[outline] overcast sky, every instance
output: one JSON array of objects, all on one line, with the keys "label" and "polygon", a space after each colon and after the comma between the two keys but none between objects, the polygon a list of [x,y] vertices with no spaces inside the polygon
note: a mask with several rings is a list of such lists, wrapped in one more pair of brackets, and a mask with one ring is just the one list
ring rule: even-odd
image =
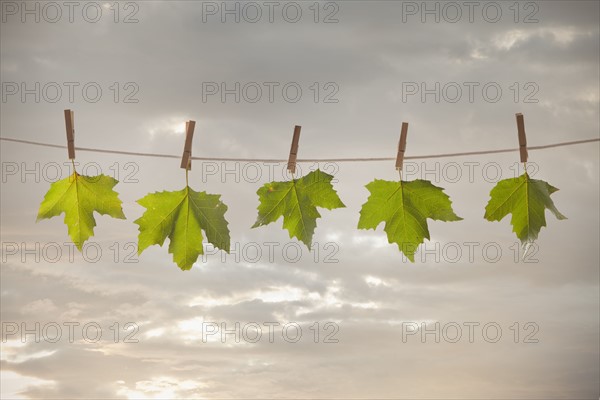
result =
[{"label": "overcast sky", "polygon": [[[431,235],[410,263],[386,237],[381,224],[377,230],[357,231],[359,212],[369,193],[364,186],[374,179],[399,179],[393,162],[301,163],[301,175],[318,167],[335,175],[335,187],[346,208],[320,212],[312,253],[280,227],[281,221],[253,230],[260,186],[272,180],[288,180],[284,163],[194,162],[189,178],[192,189],[223,195],[233,248],[229,256],[206,245],[207,254],[185,273],[174,264],[165,244],[136,255],[137,226],[133,223],[145,210],[135,201],[151,192],[183,189],[186,179],[179,160],[76,151],[79,173],[116,175],[126,221],[97,215],[95,233],[83,255],[72,249],[62,217],[35,222],[39,205],[51,183],[69,174],[67,150],[2,141],[1,240],[2,398],[599,398],[599,149],[598,142],[529,152],[531,175],[561,189],[551,197],[568,220],[558,221],[550,212],[536,244],[524,256],[508,219],[491,223],[482,218],[494,183],[522,172],[518,152],[465,157],[405,161],[405,179],[428,179],[448,193],[462,222],[429,222]],[[401,122],[410,122],[406,156],[514,148],[518,147],[515,113],[524,113],[529,146],[599,137],[599,5],[598,1],[477,2],[472,3],[365,1],[270,3],[171,1],[56,3],[2,1],[1,46],[1,137],[66,145],[63,109],[75,110],[76,147],[181,155],[186,119],[196,120],[193,156],[287,159],[294,125],[303,125],[298,158],[395,157]],[[234,334],[221,336],[221,324],[231,331],[240,323],[239,344]],[[256,325],[262,328],[262,337],[252,344]],[[67,323],[76,323],[71,343]],[[270,341],[268,323],[277,323]]]}]

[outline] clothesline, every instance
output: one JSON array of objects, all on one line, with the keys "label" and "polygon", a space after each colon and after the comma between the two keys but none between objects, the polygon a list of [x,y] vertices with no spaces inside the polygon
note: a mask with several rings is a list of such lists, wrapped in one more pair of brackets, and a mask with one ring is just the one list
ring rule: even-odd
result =
[{"label": "clothesline", "polygon": [[[433,154],[409,156],[404,157],[405,160],[409,160],[458,157],[465,156],[503,153],[514,152],[518,152],[519,148],[488,150],[465,152]],[[181,155],[177,155],[154,153],[135,152],[116,150],[79,147],[74,148],[79,151],[146,157],[171,158],[181,158]],[[298,158],[296,162],[365,162],[388,161],[395,160],[395,157],[366,157],[364,158]],[[242,158],[216,157],[191,157],[192,160],[207,161],[251,162],[263,162],[268,163],[287,162],[287,159]],[[582,144],[595,142],[599,142],[600,138],[593,138],[535,146],[528,146],[527,150],[542,150],[552,148]],[[27,140],[4,137],[0,137],[1,141],[55,148],[67,149],[67,146]]]}]

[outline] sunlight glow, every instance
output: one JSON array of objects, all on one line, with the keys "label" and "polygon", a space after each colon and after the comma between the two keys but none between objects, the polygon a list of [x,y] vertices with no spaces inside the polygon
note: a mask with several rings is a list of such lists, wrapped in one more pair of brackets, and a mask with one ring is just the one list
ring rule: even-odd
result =
[{"label": "sunlight glow", "polygon": [[116,382],[122,387],[117,391],[117,395],[126,397],[129,399],[170,399],[188,397],[192,397],[198,399],[205,399],[197,394],[198,389],[206,388],[207,384],[191,380],[178,381],[177,379],[169,377],[159,377],[152,380],[137,381],[133,390],[125,386],[123,381]]}]

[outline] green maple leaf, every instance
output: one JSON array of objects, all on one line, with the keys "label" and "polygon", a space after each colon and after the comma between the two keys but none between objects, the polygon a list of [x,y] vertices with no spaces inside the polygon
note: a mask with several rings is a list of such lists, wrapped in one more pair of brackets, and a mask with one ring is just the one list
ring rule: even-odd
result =
[{"label": "green maple leaf", "polygon": [[134,222],[139,225],[138,248],[139,255],[148,247],[155,244],[162,246],[166,238],[170,238],[169,253],[173,254],[173,261],[183,270],[189,270],[197,259],[200,254],[204,254],[202,229],[204,231],[208,241],[218,248],[230,252],[230,237],[225,214],[227,207],[220,199],[220,195],[207,194],[206,192],[197,192],[187,186],[183,190],[170,192],[165,191],[148,194],[137,202],[147,209],[142,216]]},{"label": "green maple leaf", "polygon": [[304,243],[310,251],[312,239],[316,225],[316,219],[322,217],[316,207],[326,208],[330,210],[345,207],[331,184],[332,176],[317,169],[302,178],[284,182],[270,182],[261,187],[257,192],[259,197],[258,216],[253,228],[269,224],[276,221],[283,216],[283,228],[288,230],[290,238],[295,237]]},{"label": "green maple leaf", "polygon": [[542,180],[531,179],[526,172],[519,177],[502,180],[490,191],[490,199],[486,207],[484,218],[490,221],[501,221],[508,213],[512,214],[511,221],[513,230],[524,245],[536,240],[542,227],[546,226],[545,209],[549,209],[557,219],[562,220],[567,218],[558,211],[549,195],[559,190]]},{"label": "green maple leaf", "polygon": [[365,186],[371,193],[366,203],[362,207],[358,224],[358,229],[376,229],[381,222],[385,222],[385,229],[389,243],[396,243],[401,251],[413,262],[415,253],[418,245],[424,242],[424,238],[430,239],[426,218],[443,221],[457,221],[462,219],[455,214],[451,207],[451,201],[442,188],[434,186],[431,182],[425,180],[405,181],[388,181],[376,179]]},{"label": "green maple leaf", "polygon": [[48,219],[65,213],[64,221],[68,228],[68,233],[76,247],[81,251],[85,241],[94,234],[93,229],[96,225],[93,213],[94,211],[102,215],[109,215],[115,218],[125,219],[121,206],[121,202],[118,197],[118,193],[111,189],[119,182],[111,177],[103,175],[92,177],[80,175],[75,171],[71,176],[62,180],[52,183],[40,206],[36,222],[42,219]]}]

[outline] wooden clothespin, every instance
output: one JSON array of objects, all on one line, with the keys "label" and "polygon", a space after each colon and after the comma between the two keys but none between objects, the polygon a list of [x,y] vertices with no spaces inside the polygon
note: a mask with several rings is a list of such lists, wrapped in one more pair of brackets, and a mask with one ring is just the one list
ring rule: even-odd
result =
[{"label": "wooden clothespin", "polygon": [[400,139],[399,141],[396,162],[396,170],[402,170],[403,166],[404,155],[406,147],[407,134],[408,130],[408,125],[407,121],[402,123]]},{"label": "wooden clothespin", "polygon": [[67,142],[68,152],[68,156],[71,160],[75,159],[74,135],[74,111],[68,109],[64,111],[65,120],[66,128]]},{"label": "wooden clothespin", "polygon": [[190,120],[186,122],[186,136],[183,154],[182,156],[181,167],[182,169],[191,170],[192,145],[192,141],[195,127],[195,121]]},{"label": "wooden clothespin", "polygon": [[516,113],[516,117],[518,132],[519,145],[520,155],[520,161],[524,163],[527,162],[528,157],[527,144],[526,135],[524,125],[524,118],[522,113]]},{"label": "wooden clothespin", "polygon": [[301,130],[301,126],[296,125],[294,129],[293,138],[289,156],[287,168],[292,174],[295,173],[296,167],[296,162],[299,145],[299,139]]}]

